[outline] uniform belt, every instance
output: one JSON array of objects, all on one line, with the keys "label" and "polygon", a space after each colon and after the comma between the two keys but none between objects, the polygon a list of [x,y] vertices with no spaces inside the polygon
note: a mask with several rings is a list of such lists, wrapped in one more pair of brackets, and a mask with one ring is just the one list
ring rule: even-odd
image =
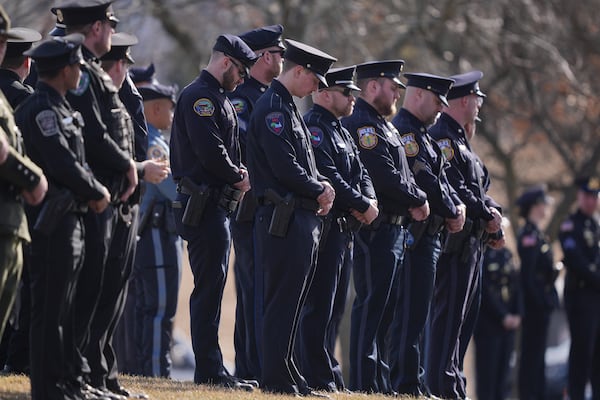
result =
[{"label": "uniform belt", "polygon": [[380,213],[380,215],[382,223],[387,223],[393,225],[403,225],[408,221],[408,217],[406,216],[394,214]]},{"label": "uniform belt", "polygon": [[[193,193],[191,190],[180,183],[178,183],[176,189],[178,193],[180,193],[191,196]],[[217,198],[220,194],[221,190],[217,188],[208,188],[207,190],[210,197]]]},{"label": "uniform belt", "polygon": [[[300,208],[312,211],[319,211],[320,207],[319,203],[315,200],[307,198],[301,197],[294,197],[294,208]],[[258,205],[269,205],[276,204],[263,196],[258,196],[257,201]]]}]

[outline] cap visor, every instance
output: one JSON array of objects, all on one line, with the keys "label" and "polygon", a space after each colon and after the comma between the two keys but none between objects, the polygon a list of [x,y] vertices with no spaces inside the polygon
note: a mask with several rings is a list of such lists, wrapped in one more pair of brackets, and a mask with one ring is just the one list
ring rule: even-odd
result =
[{"label": "cap visor", "polygon": [[27,39],[23,37],[16,32],[11,29],[8,29],[10,30],[4,32],[2,35],[9,39],[23,40]]},{"label": "cap visor", "polygon": [[392,80],[393,81],[401,87],[404,88],[406,88],[405,84],[399,79],[399,78],[396,77],[392,78]]},{"label": "cap visor", "polygon": [[438,95],[439,98],[443,104],[447,107],[449,107],[449,104],[445,96],[441,95]]},{"label": "cap visor", "polygon": [[352,83],[345,85],[345,87],[356,91],[361,91],[361,89],[359,87]]},{"label": "cap visor", "polygon": [[476,95],[483,98],[487,97],[486,94],[479,90],[475,92]]},{"label": "cap visor", "polygon": [[329,87],[326,80],[324,76],[313,71],[313,72],[317,78],[318,78],[321,83],[321,85],[319,86],[323,86],[325,88]]}]

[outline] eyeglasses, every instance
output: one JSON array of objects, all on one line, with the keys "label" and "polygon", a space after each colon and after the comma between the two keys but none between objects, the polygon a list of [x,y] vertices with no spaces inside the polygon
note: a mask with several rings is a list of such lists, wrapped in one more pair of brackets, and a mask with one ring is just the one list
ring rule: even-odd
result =
[{"label": "eyeglasses", "polygon": [[342,89],[343,88],[339,88],[333,87],[334,88],[329,88],[325,90],[334,91],[340,93],[345,97],[348,97],[354,94],[354,90],[350,88],[346,87]]},{"label": "eyeglasses", "polygon": [[247,75],[245,67],[244,67],[233,59],[232,57],[228,57],[238,70],[239,75],[241,79],[247,78],[246,77]]}]

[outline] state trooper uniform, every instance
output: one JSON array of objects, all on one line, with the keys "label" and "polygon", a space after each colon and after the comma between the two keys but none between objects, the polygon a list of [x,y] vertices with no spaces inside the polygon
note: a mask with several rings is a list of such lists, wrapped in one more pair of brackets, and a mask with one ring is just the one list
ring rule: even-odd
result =
[{"label": "state trooper uniform", "polygon": [[[389,351],[386,342],[386,336],[392,322],[395,304],[395,295],[404,255],[404,225],[407,221],[410,207],[423,207],[428,197],[417,185],[412,174],[396,128],[368,102],[359,97],[351,116],[342,119],[342,124],[348,129],[359,149],[361,158],[371,177],[378,201],[379,215],[369,228],[365,227],[355,236],[353,274],[356,297],[352,309],[350,347],[350,390],[394,394],[388,363]],[[356,67],[357,81],[383,78],[390,79],[399,86],[404,87],[399,78],[403,63],[401,59],[362,63]]]},{"label": "state trooper uniform", "polygon": [[523,311],[521,338],[521,347],[519,377],[519,396],[521,400],[534,399],[543,399],[545,395],[545,356],[546,344],[551,312],[559,306],[557,293],[554,284],[557,274],[554,265],[552,247],[537,225],[528,219],[529,210],[535,205],[541,203],[547,203],[551,201],[543,186],[534,186],[525,190],[517,200],[521,215],[525,219],[525,223],[518,235],[518,252],[521,263],[521,278],[523,294]]},{"label": "state trooper uniform", "polygon": [[[294,346],[301,310],[311,283],[317,256],[317,249],[322,227],[322,218],[316,215],[319,205],[316,199],[325,189],[319,181],[326,179],[318,173],[309,138],[310,133],[294,103],[292,95],[282,83],[275,78],[268,90],[258,100],[251,116],[247,140],[247,149],[251,183],[259,204],[255,217],[255,271],[257,282],[263,282],[261,301],[255,306],[258,311],[263,310],[261,338],[261,385],[265,391],[298,394],[309,394],[310,390],[302,374],[297,368]],[[324,75],[336,59],[310,46],[291,40],[286,40],[285,61],[304,67],[316,75],[319,80],[326,83]]]},{"label": "state trooper uniform", "polygon": [[[263,295],[255,292],[253,222],[257,203],[252,191],[245,193],[239,208],[236,218],[231,221],[231,231],[235,253],[234,267],[236,288],[236,313],[234,337],[235,359],[235,373],[237,377],[256,379],[260,377],[260,371],[256,332],[256,326],[262,324],[255,318],[261,313],[257,313],[254,306],[256,297]],[[228,96],[235,108],[239,124],[239,137],[242,163],[246,164],[246,143],[247,129],[254,106],[259,97],[268,89],[269,85],[261,82],[251,75]],[[283,52],[285,48],[281,40],[283,28],[280,24],[258,28],[245,33],[239,36],[253,51],[279,51]],[[279,50],[267,50],[275,47]]]},{"label": "state trooper uniform", "polygon": [[[30,208],[28,215],[33,234],[31,269],[31,382],[33,399],[63,399],[77,393],[79,375],[74,326],[75,314],[74,302],[78,276],[82,268],[84,257],[84,237],[83,218],[89,200],[99,200],[103,198],[105,188],[93,176],[86,164],[82,132],[84,124],[80,114],[72,109],[61,93],[42,79],[37,84],[35,93],[23,102],[16,113],[16,121],[24,132],[25,142],[31,156],[43,169],[49,181],[49,191],[43,203],[39,206]],[[84,38],[78,33],[59,39],[50,39],[25,53],[35,59],[40,75],[75,64],[83,63],[80,46]]]},{"label": "state trooper uniform", "polygon": [[[332,112],[319,105],[314,105],[303,117],[310,133],[317,166],[320,172],[330,180],[336,192],[336,198],[332,209],[325,220],[324,233],[319,246],[319,255],[313,280],[301,315],[297,348],[300,367],[310,387],[321,390],[334,392],[345,387],[340,366],[334,355],[338,327],[344,311],[350,278],[352,259],[353,236],[362,225],[350,214],[351,210],[366,211],[375,197],[375,193],[370,177],[359,158],[358,150],[351,136]],[[355,67],[330,69],[326,75],[328,87],[344,88],[351,97],[353,90],[360,91],[353,81]]]},{"label": "state trooper uniform", "polygon": [[[559,238],[563,250],[566,273],[564,292],[565,307],[569,324],[571,339],[569,359],[568,397],[573,400],[581,400],[585,398],[586,385],[589,381],[591,385],[593,399],[598,399],[600,395],[600,315],[598,311],[600,304],[600,228],[598,218],[595,212],[591,215],[579,208],[576,212],[572,214],[561,224]],[[576,181],[581,195],[586,197],[586,201],[595,196],[595,205],[600,191],[600,180],[595,177],[584,177]]]},{"label": "state trooper uniform", "polygon": [[488,247],[483,255],[481,313],[477,321],[474,336],[476,348],[476,381],[477,395],[478,399],[503,400],[509,396],[510,380],[510,362],[514,354],[516,329],[508,329],[502,324],[507,315],[521,316],[522,308],[522,303],[519,273],[515,266],[511,251],[506,248],[496,250]]},{"label": "state trooper uniform", "polygon": [[[207,383],[234,388],[240,387],[240,382],[229,375],[223,364],[222,354],[218,341],[218,330],[223,292],[227,274],[230,242],[230,215],[235,209],[239,195],[232,185],[242,180],[237,118],[233,105],[226,96],[225,90],[216,78],[204,69],[198,77],[181,92],[175,110],[170,144],[173,179],[178,182],[177,206],[175,213],[177,231],[188,243],[189,262],[194,276],[194,288],[190,300],[191,327],[192,343],[196,361],[194,382],[198,384]],[[256,55],[241,39],[232,35],[220,35],[212,49],[238,60],[247,70],[255,63]]]},{"label": "state trooper uniform", "polygon": [[6,53],[2,64],[6,66],[0,69],[0,88],[9,102],[13,110],[26,98],[33,93],[33,88],[27,84],[22,82],[21,78],[14,70],[7,67],[7,63],[15,61],[23,61],[23,53],[31,48],[33,43],[39,41],[42,37],[40,33],[34,30],[27,28],[19,28],[12,28],[11,31],[21,38],[9,38],[7,41]]},{"label": "state trooper uniform", "polygon": [[[462,203],[448,181],[445,174],[446,163],[437,144],[431,140],[424,122],[405,108],[401,108],[392,121],[397,130],[417,185],[427,193],[431,214],[424,222],[411,222],[407,243],[408,249],[405,255],[403,273],[400,278],[397,303],[391,334],[391,374],[394,389],[399,393],[418,395],[427,391],[421,378],[423,366],[419,349],[426,322],[433,293],[436,268],[441,249],[440,232],[444,229],[445,218],[456,218],[460,210],[456,206]],[[436,94],[443,103],[447,103],[445,97],[454,80],[423,73],[405,73],[404,76],[408,79],[406,85],[426,89]]]}]

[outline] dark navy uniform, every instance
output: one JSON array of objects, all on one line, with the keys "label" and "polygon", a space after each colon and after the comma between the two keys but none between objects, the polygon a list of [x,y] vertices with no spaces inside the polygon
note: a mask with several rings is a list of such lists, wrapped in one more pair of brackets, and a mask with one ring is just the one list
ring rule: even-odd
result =
[{"label": "dark navy uniform", "polygon": [[[105,188],[94,178],[86,164],[82,133],[83,121],[79,113],[73,110],[63,96],[42,80],[37,84],[36,93],[23,102],[15,116],[25,135],[25,143],[32,157],[44,170],[49,182],[50,190],[43,203],[37,207],[32,207],[28,214],[33,230],[31,273],[31,378],[33,399],[51,399],[64,398],[65,393],[79,375],[74,326],[75,315],[74,304],[77,281],[84,260],[84,237],[83,218],[89,200],[103,199]],[[83,42],[83,35],[72,35],[66,37],[64,42],[46,41],[29,53],[33,57],[62,52],[60,57],[37,59],[40,73],[61,68],[82,61],[79,45]],[[59,212],[65,215],[52,227],[45,224],[46,208],[50,209],[56,201],[66,207]]]},{"label": "dark navy uniform", "polygon": [[[518,251],[521,262],[521,277],[524,307],[522,322],[520,366],[519,371],[519,393],[521,399],[543,399],[545,395],[545,358],[546,342],[551,313],[558,305],[558,298],[554,283],[556,272],[554,268],[552,248],[543,234],[535,224],[527,220],[518,236]],[[518,204],[526,210],[537,202],[542,201],[545,195],[544,191],[536,188],[525,192],[519,199]]]},{"label": "dark navy uniform", "polygon": [[[194,377],[194,383],[209,383],[230,387],[236,385],[223,365],[222,353],[218,341],[218,331],[223,291],[227,275],[230,241],[229,223],[231,211],[219,205],[223,190],[242,180],[237,118],[233,105],[226,96],[224,89],[216,78],[204,69],[198,77],[181,92],[175,111],[170,146],[173,178],[179,182],[177,198],[181,208],[175,209],[177,231],[188,243],[189,262],[194,276],[194,288],[190,300],[192,344],[196,363]],[[237,36],[221,35],[213,48],[239,60],[248,68],[255,61],[255,55]],[[200,193],[183,182],[183,177],[192,182],[191,185],[207,185],[203,214],[194,221],[188,220],[184,223],[182,219],[192,193]]]},{"label": "dark navy uniform", "polygon": [[[562,223],[559,236],[564,255],[564,263],[567,269],[564,292],[565,307],[568,318],[571,337],[571,345],[569,359],[569,374],[568,395],[571,400],[581,400],[585,398],[586,383],[591,382],[592,398],[597,400],[600,396],[600,315],[598,311],[600,306],[600,227],[597,215],[586,215],[580,209]],[[596,178],[584,178],[578,181],[580,191],[585,191],[584,196],[598,196],[600,189],[600,181]]]},{"label": "dark navy uniform", "polygon": [[30,86],[21,82],[19,76],[14,71],[6,69],[0,69],[0,89],[4,94],[12,108],[14,109],[26,98],[33,93],[33,88]]},{"label": "dark navy uniform", "polygon": [[34,30],[26,28],[13,28],[10,30],[21,38],[8,38],[5,55],[2,63],[6,67],[0,69],[0,88],[4,93],[12,108],[14,109],[26,98],[33,93],[33,88],[29,85],[23,82],[18,74],[13,70],[24,62],[24,58],[23,53],[31,48],[33,43],[38,41],[42,38],[41,34]]},{"label": "dark navy uniform", "polygon": [[[391,373],[394,389],[400,393],[418,395],[427,391],[421,378],[423,363],[420,353],[420,343],[424,330],[432,297],[437,263],[441,250],[440,233],[444,226],[446,218],[457,218],[459,211],[457,205],[462,204],[455,191],[449,184],[445,174],[446,162],[439,147],[431,139],[423,122],[405,108],[401,108],[392,121],[397,130],[409,164],[419,187],[427,193],[431,214],[426,221],[413,223],[409,229],[408,249],[404,261],[404,268],[400,280],[397,304],[392,327],[391,354]],[[408,77],[407,86],[424,87],[436,94],[443,102],[453,80],[426,74],[404,74]]]},{"label": "dark navy uniform", "polygon": [[[487,222],[495,218],[490,208],[501,209],[486,193],[490,184],[487,170],[479,158],[472,150],[462,126],[448,114],[442,113],[436,124],[430,128],[430,133],[441,149],[450,166],[446,171],[446,176],[467,209],[466,227],[460,232],[447,235],[446,242],[437,266],[435,291],[430,322],[430,333],[428,340],[427,380],[434,394],[450,397],[455,396],[462,398],[466,397],[466,380],[462,371],[462,362],[466,348],[474,330],[476,318],[479,310],[481,287],[480,273],[482,252],[482,238]],[[450,77],[456,81],[446,97],[450,100],[473,94],[482,98],[486,95],[479,90],[478,81],[483,75],[480,71],[476,71]]]},{"label": "dark navy uniform", "polygon": [[[356,296],[352,310],[350,348],[350,389],[368,392],[393,393],[388,361],[389,355],[386,338],[393,316],[395,305],[394,288],[396,290],[404,254],[404,231],[402,225],[406,220],[410,207],[422,207],[428,196],[416,185],[396,128],[363,99],[359,98],[356,103],[353,114],[341,120],[352,136],[360,151],[360,157],[372,179],[378,201],[379,215],[370,228],[363,229],[355,236],[353,273]],[[397,84],[403,86],[398,77],[403,65],[401,60],[366,63],[357,66],[357,79],[377,79],[382,76],[391,79]]]},{"label": "dark navy uniform", "polygon": [[478,399],[501,400],[506,399],[510,393],[510,364],[515,348],[516,327],[512,329],[508,329],[503,325],[506,315],[520,316],[522,310],[521,291],[518,269],[516,270],[511,252],[506,248],[498,250],[487,248],[483,257],[481,313],[477,322],[474,336],[476,348],[476,379],[477,395]]},{"label": "dark navy uniform", "polygon": [[[326,220],[327,227],[324,236],[321,240],[318,260],[314,278],[305,303],[300,322],[298,348],[300,366],[309,385],[313,388],[330,391],[343,390],[345,386],[339,364],[334,355],[338,327],[344,311],[351,271],[353,240],[354,233],[362,226],[350,213],[351,209],[363,213],[369,208],[375,193],[370,177],[359,158],[358,150],[349,133],[332,113],[316,103],[303,118],[310,132],[318,170],[329,179],[336,192],[336,201]],[[326,76],[330,87],[335,86],[354,90],[359,89],[351,82],[355,67],[330,70]]]},{"label": "dark navy uniform", "polygon": [[[261,354],[261,385],[265,391],[285,393],[310,393],[309,388],[295,361],[294,346],[301,310],[310,286],[316,262],[318,242],[321,234],[322,218],[316,215],[319,205],[316,199],[326,188],[318,181],[326,179],[318,173],[307,129],[289,91],[278,80],[274,80],[271,86],[257,102],[250,120],[247,142],[248,161],[252,186],[259,203],[255,218],[255,271],[257,282],[264,287],[255,289],[263,296],[255,306],[258,312],[262,311],[262,329],[257,331]],[[319,50],[295,41],[286,40],[286,60],[305,67],[311,71],[323,82],[323,76],[335,59]],[[275,209],[284,206],[278,197],[294,199],[294,209],[287,208],[289,215],[282,223],[284,229],[270,229],[270,221],[275,220],[273,228],[283,218]]]}]

